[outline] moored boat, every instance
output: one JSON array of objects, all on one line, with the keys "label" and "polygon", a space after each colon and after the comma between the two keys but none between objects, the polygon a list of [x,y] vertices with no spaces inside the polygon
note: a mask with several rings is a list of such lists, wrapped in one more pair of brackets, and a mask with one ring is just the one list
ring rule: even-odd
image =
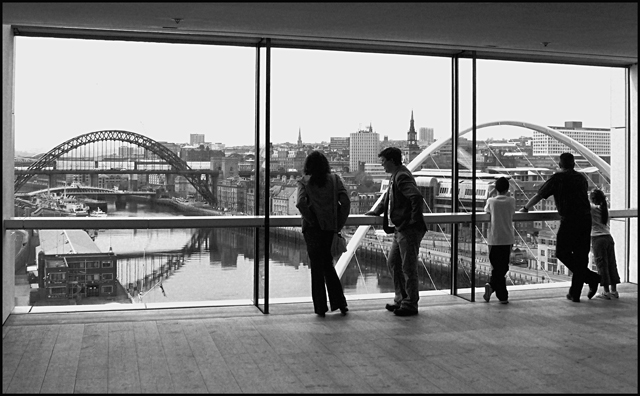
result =
[{"label": "moored boat", "polygon": [[35,199],[36,211],[43,216],[85,217],[89,215],[88,206],[76,200],[75,198],[66,196],[58,196],[54,194],[42,194]]},{"label": "moored boat", "polygon": [[107,217],[107,213],[103,211],[98,207],[97,209],[90,212],[90,217]]}]

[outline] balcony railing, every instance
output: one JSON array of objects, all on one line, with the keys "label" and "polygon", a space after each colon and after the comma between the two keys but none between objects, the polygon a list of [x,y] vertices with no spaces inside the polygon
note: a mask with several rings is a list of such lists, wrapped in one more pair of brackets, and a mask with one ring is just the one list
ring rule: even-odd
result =
[{"label": "balcony railing", "polygon": [[[50,229],[162,229],[175,228],[214,228],[237,227],[265,227],[266,221],[264,216],[212,216],[168,217],[105,218],[82,217],[78,218],[42,217],[17,217],[4,220],[4,226],[5,230]],[[424,217],[427,224],[451,224],[472,223],[472,213],[425,213]],[[527,213],[514,213],[513,222],[542,221],[549,221],[560,220],[559,214],[555,211],[535,211]],[[350,215],[346,222],[346,226],[358,226],[363,225],[382,226],[383,221],[382,216]],[[295,227],[300,226],[301,222],[300,216],[269,216],[268,227]],[[622,210],[609,210],[610,219],[638,218],[638,208]],[[490,215],[479,211],[476,215],[476,222],[490,222]]]},{"label": "balcony railing", "polygon": [[[134,230],[194,229],[243,228],[299,228],[301,224],[301,216],[270,216],[268,221],[262,216],[207,216],[187,217],[174,217],[97,218],[86,217],[80,218],[36,217],[12,218],[4,221],[5,229],[10,232],[19,230],[96,229]],[[469,293],[468,286],[473,275],[469,275],[473,265],[485,273],[490,269],[486,253],[476,250],[475,261],[472,263],[469,242],[453,241],[447,233],[445,238],[452,243],[443,249],[453,254],[454,249],[459,249],[462,259],[456,275],[464,281],[453,281],[463,287],[452,292],[448,287],[433,287],[440,292],[448,291],[454,294]],[[426,224],[452,224],[471,225],[472,213],[439,213],[435,214],[423,214]],[[549,221],[560,220],[557,211],[536,211],[528,213],[514,213],[514,222]],[[352,228],[356,226],[382,226],[383,218],[379,216],[351,215],[347,221],[346,226]],[[626,210],[610,210],[610,217],[616,221],[637,217],[637,208]],[[532,283],[554,282],[561,277],[551,271],[540,271],[539,275],[534,274]],[[336,263],[336,268],[341,275],[351,260],[351,256]],[[485,223],[490,221],[490,215],[480,211],[475,217],[476,223]],[[140,309],[134,305],[126,307],[120,306],[102,308],[123,309]],[[76,306],[76,310],[96,309],[96,307]],[[282,301],[282,296],[273,299],[270,293],[268,301]],[[348,246],[353,253],[359,246]],[[439,254],[438,249],[434,247],[431,253]],[[288,296],[284,298],[301,298],[301,296]],[[189,304],[176,304],[176,306],[189,306]],[[272,274],[267,277],[275,279],[276,275]],[[248,282],[247,278],[238,281]],[[197,305],[207,304],[194,302]],[[625,261],[620,256],[619,261]],[[522,241],[526,248],[527,243]],[[630,264],[625,262],[625,267]],[[150,308],[155,304],[149,304]]]}]

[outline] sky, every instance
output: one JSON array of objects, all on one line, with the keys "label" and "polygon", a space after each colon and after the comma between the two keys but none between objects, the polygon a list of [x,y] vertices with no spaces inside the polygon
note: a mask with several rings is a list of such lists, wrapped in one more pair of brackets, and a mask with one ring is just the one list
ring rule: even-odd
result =
[{"label": "sky", "polygon": [[[255,125],[255,48],[241,47],[16,37],[15,107],[15,150],[41,154],[68,140],[83,134],[103,130],[127,130],[160,141],[187,143],[191,134],[205,134],[205,141],[230,145],[254,145]],[[448,58],[310,50],[272,49],[271,134],[273,143],[297,142],[299,131],[305,143],[329,142],[331,137],[346,137],[370,126],[383,138],[405,140],[413,111],[416,131],[421,127],[434,128],[436,140],[451,135],[451,62]],[[585,127],[610,128],[612,79],[617,85],[624,75],[622,69],[480,60],[477,64],[477,123],[505,120],[527,122],[544,126],[563,125],[565,121],[582,121]],[[471,127],[471,60],[460,60],[460,130]],[[478,139],[531,136],[530,130],[512,127],[492,127],[478,131]]]}]

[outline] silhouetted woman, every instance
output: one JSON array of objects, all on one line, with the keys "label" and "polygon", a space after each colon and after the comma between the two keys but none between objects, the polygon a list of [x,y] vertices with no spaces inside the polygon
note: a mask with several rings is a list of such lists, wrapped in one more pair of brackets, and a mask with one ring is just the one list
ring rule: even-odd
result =
[{"label": "silhouetted woman", "polygon": [[616,285],[620,283],[615,254],[615,244],[610,232],[608,207],[605,194],[600,189],[595,189],[590,193],[592,225],[591,232],[591,247],[599,274],[602,278],[600,283],[605,291],[595,296],[597,298],[609,300],[612,298],[618,298],[619,295],[616,289]]},{"label": "silhouetted woman", "polygon": [[[328,310],[326,294],[328,290],[331,312],[339,309],[344,316],[348,310],[341,283],[333,264],[333,258],[331,254],[331,247],[333,236],[342,229],[348,217],[350,210],[350,200],[347,192],[340,178],[336,174],[331,174],[329,164],[324,154],[318,151],[314,151],[306,157],[304,168],[304,177],[298,181],[297,206],[302,216],[302,232],[305,240],[310,261],[312,298],[315,313],[323,318]],[[338,203],[335,201],[336,194]]]}]

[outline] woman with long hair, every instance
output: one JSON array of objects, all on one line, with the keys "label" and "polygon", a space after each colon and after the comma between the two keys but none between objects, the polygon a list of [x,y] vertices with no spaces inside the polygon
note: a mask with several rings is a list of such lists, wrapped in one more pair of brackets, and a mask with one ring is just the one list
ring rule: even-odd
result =
[{"label": "woman with long hair", "polygon": [[592,223],[591,234],[591,244],[593,253],[598,271],[601,277],[601,283],[604,291],[595,297],[607,300],[620,297],[615,287],[620,281],[615,254],[615,243],[611,235],[609,227],[609,215],[607,202],[605,194],[600,189],[594,189],[590,194]]},{"label": "woman with long hair", "polygon": [[334,235],[342,229],[348,217],[350,210],[350,199],[340,177],[331,173],[328,161],[322,152],[314,151],[307,156],[304,166],[304,176],[298,182],[297,201],[296,205],[302,216],[302,232],[305,240],[310,261],[312,297],[315,313],[323,318],[328,310],[326,295],[328,291],[331,312],[340,309],[342,315],[346,315],[348,309],[341,282],[334,267],[331,252],[331,247]]}]

